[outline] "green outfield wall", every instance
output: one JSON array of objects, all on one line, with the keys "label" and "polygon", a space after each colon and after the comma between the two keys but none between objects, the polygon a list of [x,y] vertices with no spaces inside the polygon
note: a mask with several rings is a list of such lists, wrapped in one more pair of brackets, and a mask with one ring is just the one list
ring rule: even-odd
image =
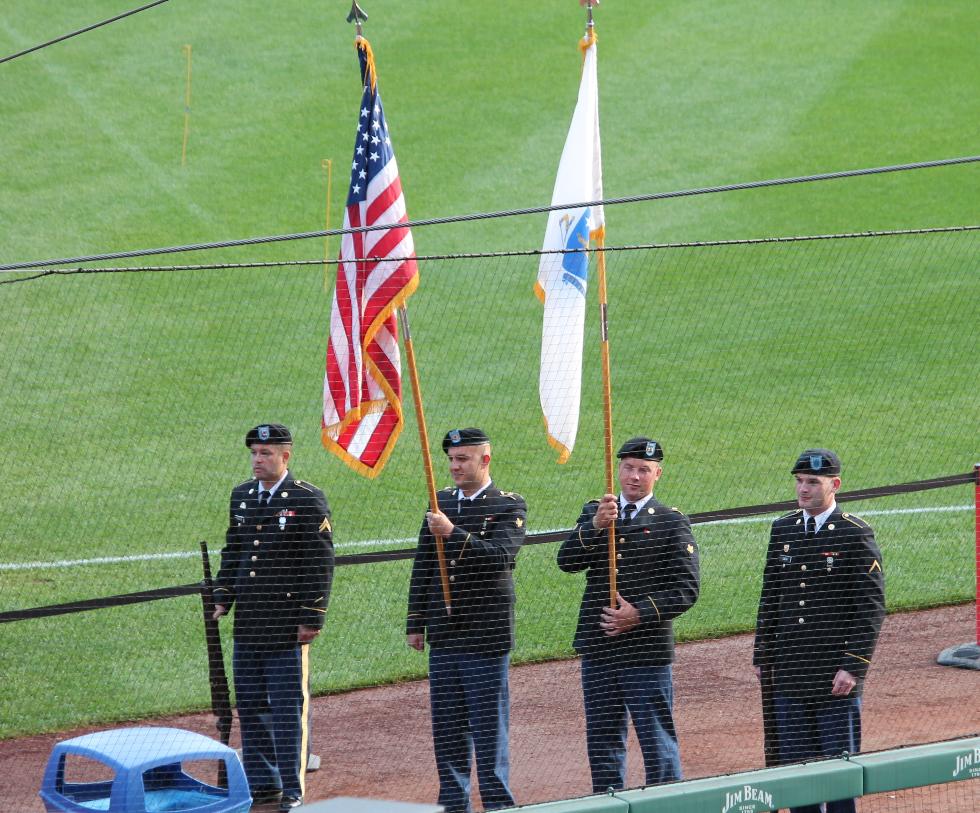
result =
[{"label": "green outfield wall", "polygon": [[518,808],[523,813],[675,813],[754,813],[817,804],[822,802],[980,778],[980,737],[969,738],[823,761],[708,778]]}]

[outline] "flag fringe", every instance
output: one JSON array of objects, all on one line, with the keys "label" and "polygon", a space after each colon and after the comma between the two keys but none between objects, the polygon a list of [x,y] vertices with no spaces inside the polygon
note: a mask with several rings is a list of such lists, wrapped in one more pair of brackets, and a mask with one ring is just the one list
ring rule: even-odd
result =
[{"label": "flag fringe", "polygon": [[352,455],[328,436],[326,428],[321,431],[321,439],[323,447],[333,453],[355,472],[370,479],[374,479],[381,473],[387,462],[401,433],[404,423],[402,419],[394,428],[375,466],[369,467]]},{"label": "flag fringe", "polygon": [[[398,293],[390,301],[374,319],[365,332],[361,346],[361,350],[368,364],[371,363],[366,351],[385,321],[392,316],[395,310],[402,307],[409,297],[416,291],[419,284],[419,274],[416,266],[415,272]],[[415,262],[414,256],[405,262]]]},{"label": "flag fringe", "polygon": [[363,419],[370,415],[384,412],[391,405],[400,419],[402,415],[397,399],[393,402],[389,397],[363,402],[349,411],[342,420],[336,423],[329,424],[322,424],[322,430],[336,441],[350,425]]},{"label": "flag fringe", "polygon": [[546,438],[548,443],[559,455],[557,462],[559,464],[565,464],[570,457],[571,451],[551,434],[548,425],[547,417],[542,415],[546,433]]},{"label": "flag fringe", "polygon": [[376,90],[377,80],[376,68],[373,51],[367,39],[360,35],[355,38],[355,47],[365,52],[366,70],[367,77],[362,76],[362,81],[369,77],[372,91]]}]

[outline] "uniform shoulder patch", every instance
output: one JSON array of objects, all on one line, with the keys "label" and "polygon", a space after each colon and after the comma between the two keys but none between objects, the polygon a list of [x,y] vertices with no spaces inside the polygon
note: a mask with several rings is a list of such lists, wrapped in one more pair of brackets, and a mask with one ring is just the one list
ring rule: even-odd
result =
[{"label": "uniform shoulder patch", "polygon": [[842,518],[856,526],[862,528],[870,528],[870,525],[864,520],[862,518],[848,512],[842,513]]}]

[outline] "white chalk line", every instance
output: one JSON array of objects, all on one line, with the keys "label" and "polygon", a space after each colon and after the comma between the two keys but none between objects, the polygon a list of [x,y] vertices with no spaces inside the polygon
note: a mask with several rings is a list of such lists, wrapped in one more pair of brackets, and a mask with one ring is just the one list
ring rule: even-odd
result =
[{"label": "white chalk line", "polygon": [[[25,571],[73,568],[83,566],[184,559],[201,556],[199,552],[180,551],[182,552],[144,554],[123,556],[106,556],[83,559],[10,563],[0,563],[0,571]],[[975,505],[962,505],[960,506],[942,506],[896,509],[869,510],[860,512],[860,517],[974,511]],[[392,547],[414,545],[417,541],[416,537],[395,539],[367,540],[335,544],[335,549],[339,551],[360,550],[366,548]],[[698,523],[697,527],[704,525],[764,523],[771,522],[771,517],[784,512],[775,512],[765,515],[708,521],[703,523]],[[529,533],[553,533],[568,529],[557,528],[543,531],[534,531]],[[212,555],[216,555],[218,551],[209,551]]]}]

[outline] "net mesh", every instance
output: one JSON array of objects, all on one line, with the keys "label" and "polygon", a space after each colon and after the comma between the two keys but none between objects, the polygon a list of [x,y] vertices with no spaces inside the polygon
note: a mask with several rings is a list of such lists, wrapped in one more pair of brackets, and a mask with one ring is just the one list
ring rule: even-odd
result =
[{"label": "net mesh", "polygon": [[[27,280],[28,272],[3,277],[0,431],[7,442],[7,481],[31,492],[29,501],[5,500],[0,507],[0,612],[195,582],[201,577],[197,541],[207,541],[216,571],[229,524],[253,522],[248,499],[238,521],[227,494],[250,474],[244,432],[263,420],[286,424],[294,435],[290,473],[323,489],[330,510],[274,516],[302,564],[313,528],[326,518],[338,557],[414,548],[427,502],[414,409],[405,383],[405,430],[380,478],[368,482],[321,449],[319,421],[330,294],[322,267],[298,266],[135,273],[73,274]],[[701,588],[696,604],[677,601],[663,569],[631,600],[645,623],[677,614],[673,634],[682,642],[754,630],[772,516],[694,525],[690,543],[683,515],[793,498],[791,465],[804,447],[831,447],[843,459],[845,491],[968,471],[975,457],[975,303],[980,300],[977,230],[927,233],[629,248],[606,252],[614,448],[632,435],[655,438],[665,457],[655,496],[671,521],[642,544],[694,557]],[[560,467],[546,439],[538,393],[542,308],[532,293],[536,256],[472,256],[420,260],[421,285],[408,304],[438,484],[452,484],[439,444],[448,430],[477,425],[491,438],[492,480],[507,496],[446,540],[447,567],[473,567],[480,580],[473,596],[457,588],[453,600],[486,615],[495,600],[504,614],[486,623],[514,628],[513,663],[570,657],[586,575],[559,571],[556,543],[519,547],[523,534],[572,528],[587,502],[605,493],[603,397],[596,285],[587,290],[580,423],[570,460]],[[2,738],[198,709],[207,706],[207,666],[196,597],[0,625],[0,660],[9,692],[0,728]],[[312,692],[325,693],[424,676],[426,657],[404,645],[412,560],[394,560],[337,569],[323,636],[310,650]],[[970,497],[957,487],[854,504],[853,512],[874,527],[890,612],[974,600]],[[567,766],[567,733],[534,757],[535,772],[568,778],[569,794],[589,791],[583,720],[576,742],[578,767]],[[845,573],[811,611],[839,606],[857,578],[847,547],[818,550],[820,575]],[[450,666],[478,676],[460,685],[494,689],[472,707],[492,718],[501,700],[499,665],[469,662]],[[913,743],[963,733],[931,730],[928,710],[909,709],[916,725],[900,736]],[[506,646],[483,651],[464,635],[441,648],[454,656],[502,655]],[[406,753],[431,749],[429,722],[399,740]],[[568,675],[561,702],[583,709],[578,673]],[[522,707],[522,723],[548,732],[548,711]],[[598,583],[608,583],[608,561],[601,546],[594,551]],[[608,720],[609,693],[602,685],[591,713]],[[651,768],[632,762],[627,784],[643,784]],[[446,729],[464,736],[484,729],[476,718]],[[427,574],[424,589],[440,596],[437,566]],[[875,656],[866,701],[874,707]],[[314,726],[313,751],[330,738]],[[231,629],[225,629],[225,657],[231,669]],[[637,654],[629,644],[616,651],[625,662]],[[493,780],[481,775],[481,791],[493,793]],[[277,595],[261,599],[274,617]],[[247,584],[251,565],[234,562]],[[725,688],[703,685],[709,700]],[[474,623],[462,609],[452,623]],[[367,717],[384,714],[365,700]],[[406,792],[425,799],[426,785]]]}]

